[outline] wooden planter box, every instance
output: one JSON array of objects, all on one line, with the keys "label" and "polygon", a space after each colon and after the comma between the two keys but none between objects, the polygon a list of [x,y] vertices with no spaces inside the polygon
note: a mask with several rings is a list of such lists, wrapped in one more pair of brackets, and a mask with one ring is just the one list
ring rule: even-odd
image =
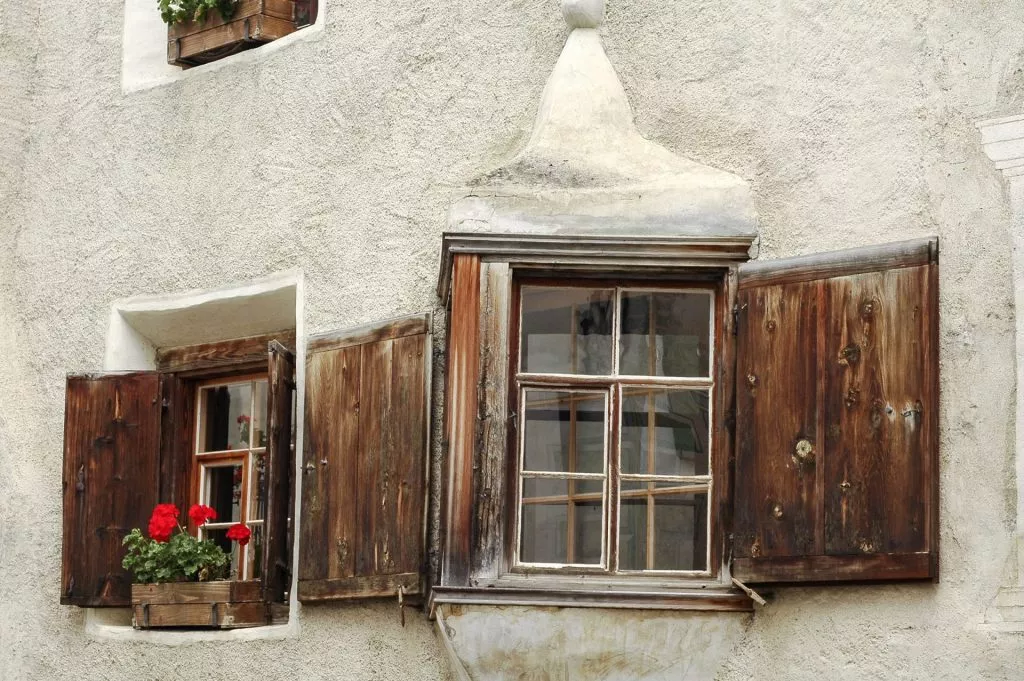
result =
[{"label": "wooden planter box", "polygon": [[193,21],[170,25],[168,29],[168,62],[185,68],[210,62],[282,37],[313,21],[314,17],[311,8],[316,0],[237,0],[235,13],[226,21],[215,11],[210,12],[206,19],[200,22]]},{"label": "wooden planter box", "polygon": [[209,628],[226,629],[259,626],[269,623],[266,605],[262,600],[261,585],[260,581],[215,581],[211,582],[189,582],[154,584],[133,584],[131,590],[134,627],[140,629],[172,627]]}]

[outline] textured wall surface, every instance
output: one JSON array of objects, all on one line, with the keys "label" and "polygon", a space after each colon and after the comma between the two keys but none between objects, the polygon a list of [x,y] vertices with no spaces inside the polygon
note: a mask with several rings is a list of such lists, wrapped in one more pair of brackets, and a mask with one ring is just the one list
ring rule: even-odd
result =
[{"label": "textured wall surface", "polygon": [[[326,0],[326,26],[317,39],[150,90],[121,93],[122,4],[97,0],[48,4],[0,2],[0,353],[0,679],[134,679],[245,678],[444,679],[448,673],[442,647],[429,623],[415,615],[402,630],[393,604],[305,607],[298,638],[283,641],[211,643],[169,648],[144,643],[93,641],[84,634],[82,611],[58,605],[63,374],[101,366],[110,302],[132,295],[214,287],[293,267],[305,271],[307,330],[311,333],[433,307],[438,248],[452,189],[525,142],[541,90],[567,34],[555,2],[547,0],[454,0],[447,2]],[[941,241],[942,477],[942,582],[937,585],[789,589],[746,623],[717,672],[717,679],[1020,679],[1022,639],[975,630],[1003,578],[1013,530],[1013,319],[1007,204],[998,176],[982,153],[973,120],[1024,109],[1024,5],[1016,2],[939,0],[650,2],[611,0],[605,34],[608,53],[631,97],[641,132],[674,151],[738,174],[753,183],[762,232],[761,257],[779,257],[938,233]]]}]

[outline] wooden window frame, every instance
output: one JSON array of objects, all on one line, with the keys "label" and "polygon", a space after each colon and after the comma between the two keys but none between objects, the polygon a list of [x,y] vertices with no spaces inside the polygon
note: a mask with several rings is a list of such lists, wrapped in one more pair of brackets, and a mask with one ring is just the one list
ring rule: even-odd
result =
[{"label": "wooden window frame", "polygon": [[[257,383],[262,381],[268,384],[267,396],[269,401],[269,371],[252,373],[248,370],[241,374],[232,373],[224,376],[193,380],[195,399],[191,415],[194,420],[194,435],[190,448],[193,458],[191,464],[193,472],[189,504],[206,504],[204,469],[238,462],[242,467],[242,484],[240,504],[239,521],[251,529],[258,525],[263,530],[265,518],[252,519],[251,515],[257,475],[252,457],[261,451],[266,455],[268,447],[252,447],[252,430],[250,426],[250,443],[245,449],[204,452],[199,451],[203,433],[203,390],[214,387],[248,384],[254,388]],[[237,579],[241,581],[259,581],[251,576],[255,569],[254,558],[255,551],[250,543],[240,548]],[[202,528],[196,528],[196,536],[203,539],[204,529],[225,529],[236,523],[232,521],[217,520],[209,523]],[[253,388],[250,398],[250,413],[256,405],[256,392]],[[269,423],[269,412],[265,415]]]},{"label": "wooden window frame", "polygon": [[[719,394],[727,392],[721,382],[722,368],[715,363],[728,354],[727,323],[730,308],[726,273],[711,281],[705,276],[689,277],[684,274],[646,278],[603,276],[582,277],[577,273],[537,275],[528,270],[511,273],[512,294],[509,309],[509,407],[516,423],[509,431],[507,455],[509,490],[506,536],[506,560],[504,572],[509,575],[582,575],[631,581],[652,578],[690,584],[719,579],[724,538],[717,538],[723,523],[717,513],[731,504],[728,485],[714,482],[728,455],[720,443],[730,439],[715,435],[725,430],[729,405],[719,404]],[[665,481],[679,482],[686,492],[707,493],[706,570],[619,570],[617,553],[619,521],[621,513],[621,483],[619,467],[623,390],[636,386],[707,390],[710,413],[708,435],[709,474],[705,476],[669,476]],[[526,390],[583,391],[605,395],[604,493],[601,564],[541,564],[524,562],[520,558],[525,412],[522,406]],[[611,375],[594,376],[573,374],[521,372],[521,352],[522,290],[531,287],[605,289],[612,291]],[[620,307],[623,293],[630,291],[676,293],[705,292],[710,298],[708,377],[666,377],[619,374]],[[688,484],[675,477],[699,477],[707,479]],[[565,477],[561,474],[541,476],[531,473],[535,477]]]}]

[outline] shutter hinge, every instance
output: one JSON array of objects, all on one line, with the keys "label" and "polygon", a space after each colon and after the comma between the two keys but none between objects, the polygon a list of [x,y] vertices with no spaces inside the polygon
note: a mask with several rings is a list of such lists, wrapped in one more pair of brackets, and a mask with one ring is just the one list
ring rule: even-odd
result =
[{"label": "shutter hinge", "polygon": [[740,310],[738,304],[734,304],[732,311],[732,335],[737,337],[738,333],[739,316]]}]

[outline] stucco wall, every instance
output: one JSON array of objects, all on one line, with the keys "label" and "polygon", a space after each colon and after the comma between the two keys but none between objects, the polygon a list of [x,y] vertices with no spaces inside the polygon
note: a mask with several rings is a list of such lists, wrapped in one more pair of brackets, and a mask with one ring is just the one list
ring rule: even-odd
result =
[{"label": "stucco wall", "polygon": [[[439,243],[452,188],[526,141],[540,93],[567,33],[553,0],[470,0],[448,3],[327,1],[325,29],[315,39],[153,89],[121,93],[122,6],[97,0],[51,4],[39,29],[10,0],[0,0],[0,90],[3,117],[25,124],[23,137],[0,136],[0,236],[0,679],[272,678],[439,679],[448,675],[441,644],[421,616],[400,627],[393,604],[304,608],[298,638],[280,641],[195,644],[182,648],[91,640],[84,633],[82,611],[58,605],[63,377],[67,371],[100,368],[111,301],[138,294],[209,288],[295,267],[304,270],[306,328],[309,333],[432,308]],[[942,583],[931,585],[787,590],[749,621],[719,668],[718,679],[1020,678],[1022,638],[975,630],[1002,580],[1013,532],[1013,317],[1007,206],[999,179],[982,152],[973,120],[1024,108],[1024,7],[1020,3],[899,0],[836,3],[822,0],[673,2],[610,1],[606,47],[630,95],[641,131],[671,149],[752,181],[762,228],[761,256],[776,257],[938,233],[942,241]]]}]

